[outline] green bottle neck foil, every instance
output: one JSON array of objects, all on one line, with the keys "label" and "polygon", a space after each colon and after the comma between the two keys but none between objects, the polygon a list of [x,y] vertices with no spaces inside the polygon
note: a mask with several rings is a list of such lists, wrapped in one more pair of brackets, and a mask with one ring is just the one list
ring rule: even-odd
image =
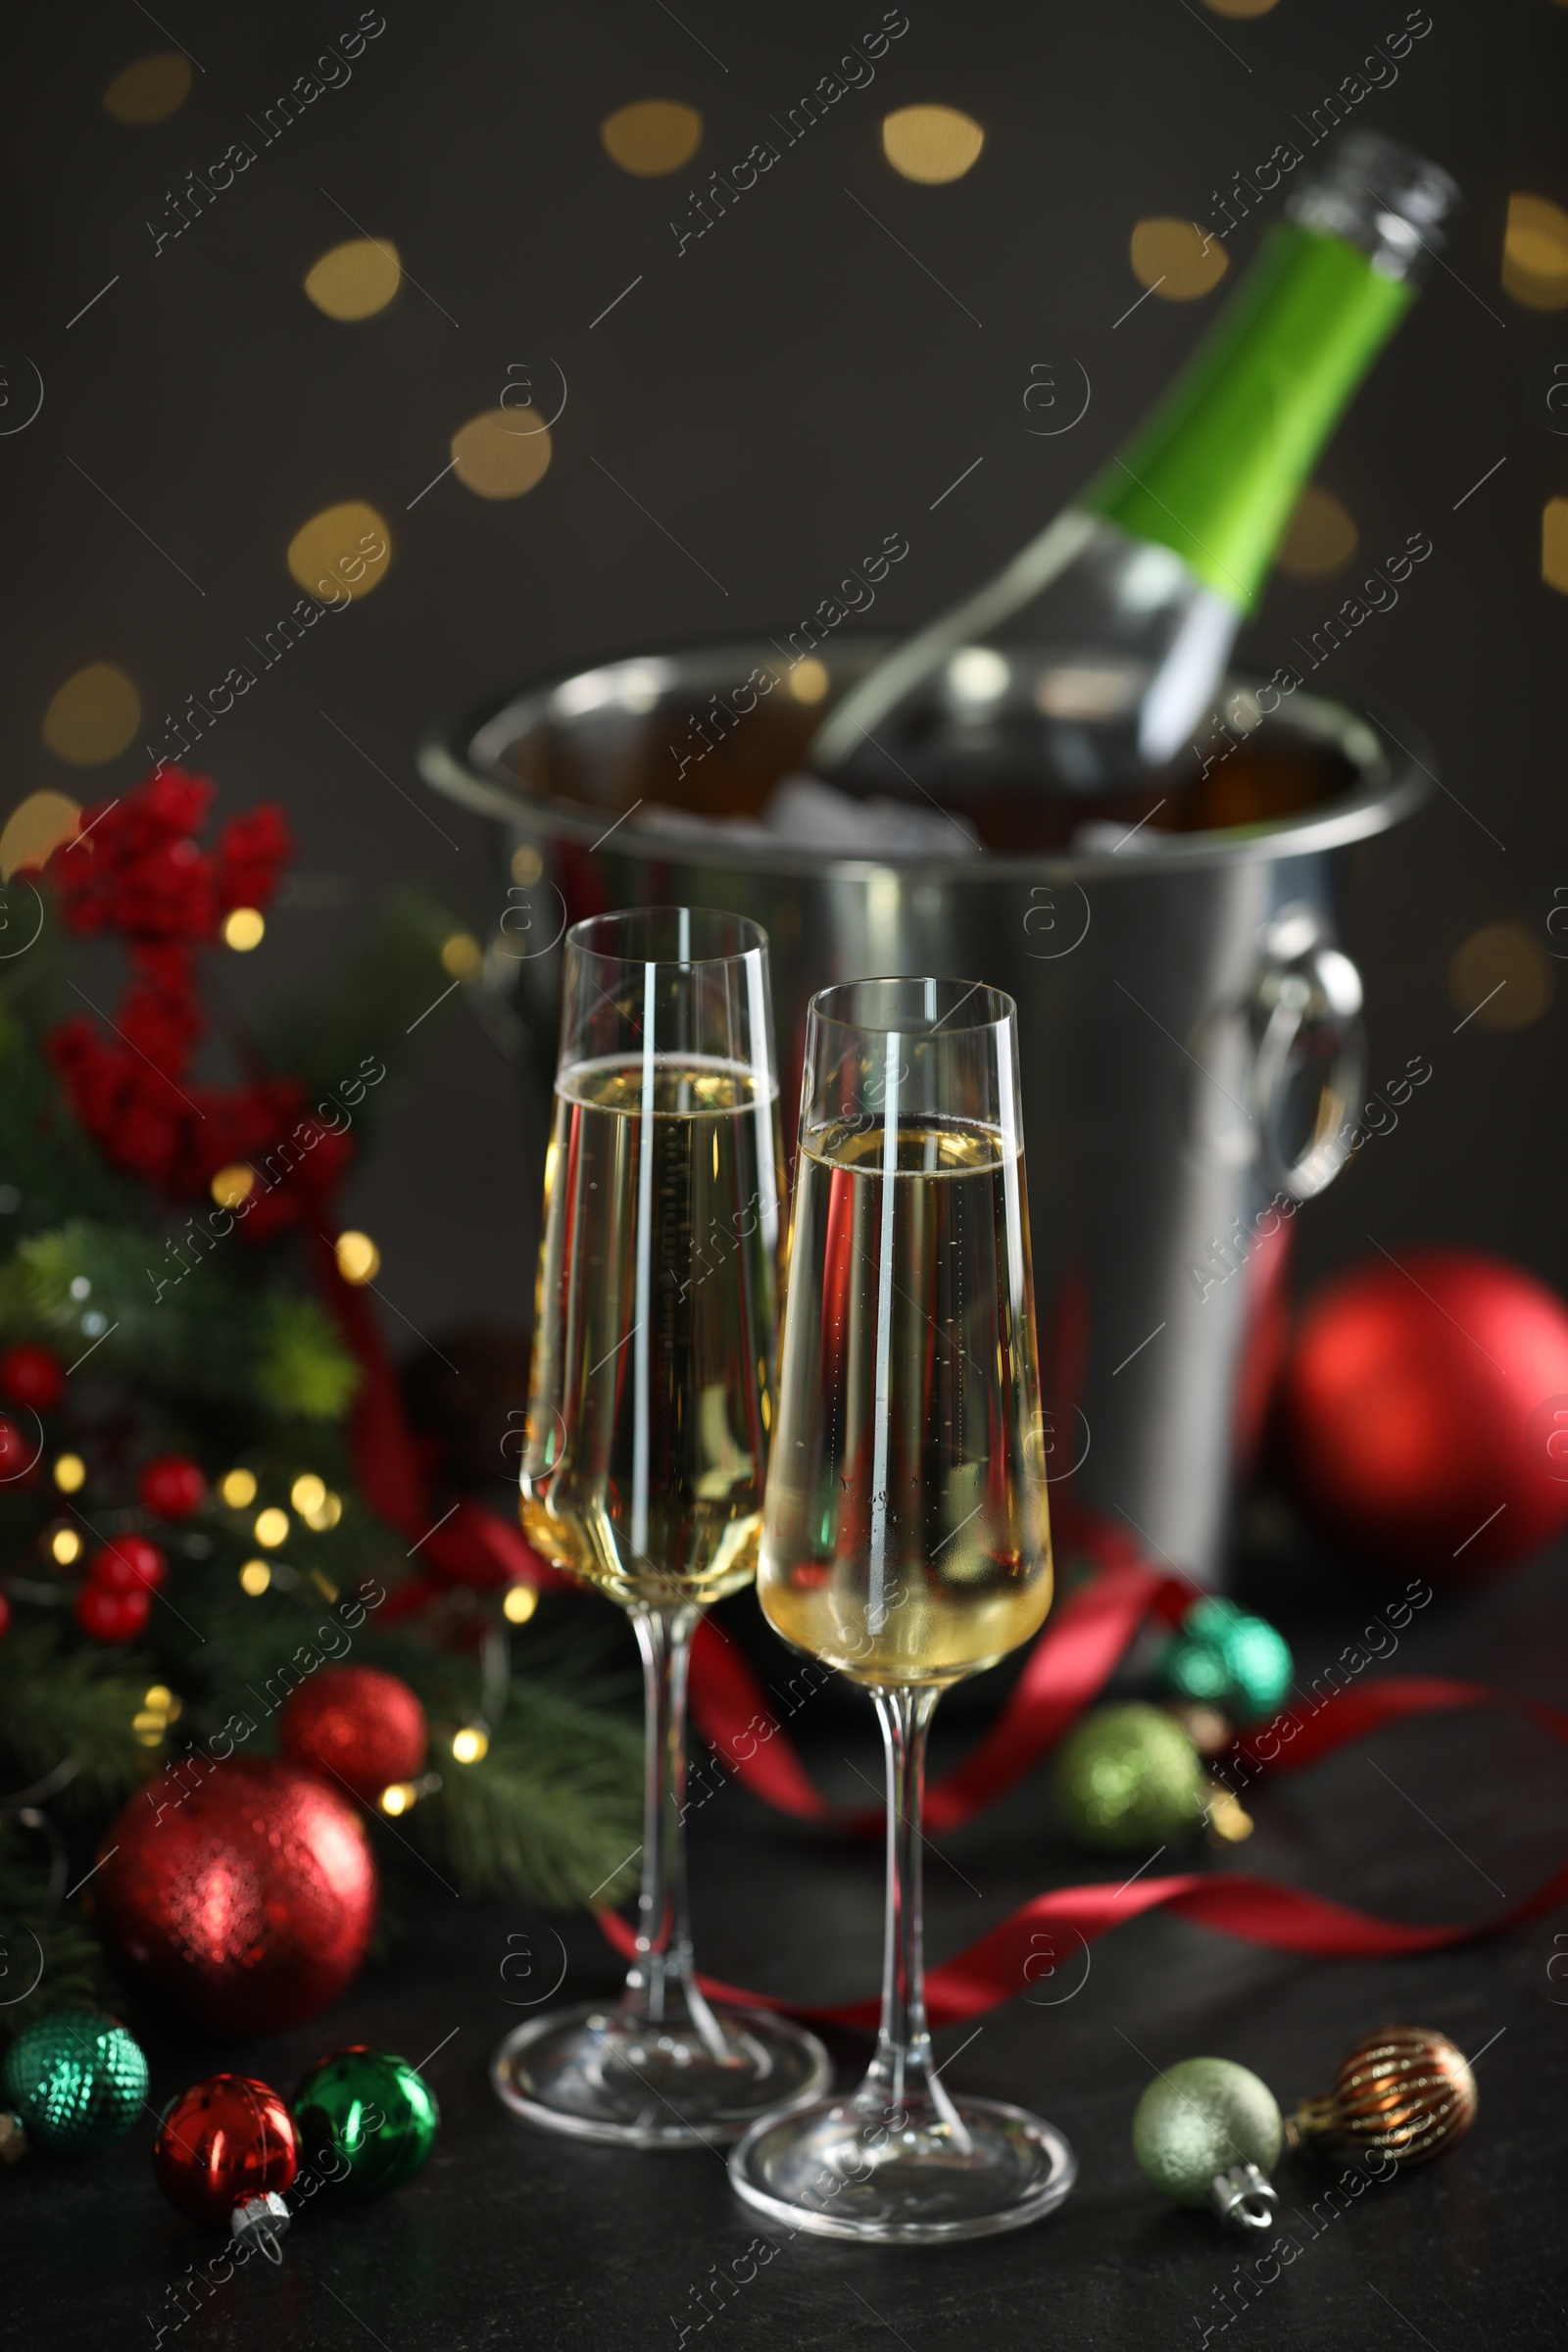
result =
[{"label": "green bottle neck foil", "polygon": [[1413,287],[1375,269],[1368,255],[1342,238],[1288,220],[1276,224],[1231,304],[1155,411],[1077,503],[1135,536],[1172,548],[1206,585],[1245,612],[1250,609],[1302,485],[1358,383],[1413,299]]}]

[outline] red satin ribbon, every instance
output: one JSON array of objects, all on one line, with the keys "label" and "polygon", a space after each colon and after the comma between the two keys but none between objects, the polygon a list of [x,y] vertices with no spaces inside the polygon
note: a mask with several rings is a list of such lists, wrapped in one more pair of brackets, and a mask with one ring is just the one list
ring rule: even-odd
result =
[{"label": "red satin ribbon", "polygon": [[[926,2004],[933,2027],[961,2022],[1035,1988],[1070,1981],[1078,1951],[1116,1926],[1161,1908],[1238,1939],[1322,1957],[1388,1957],[1453,1946],[1506,1930],[1549,1911],[1568,1894],[1567,1860],[1527,1897],[1481,1921],[1429,1926],[1389,1921],[1277,1881],[1228,1870],[1071,1886],[1036,1895],[968,1948],[928,1972]],[[1040,1638],[1004,1712],[966,1762],[929,1790],[928,1819],[933,1827],[963,1822],[1039,1759],[1107,1680],[1129,1640],[1149,1617],[1175,1618],[1192,1597],[1181,1582],[1122,1558],[1065,1603],[1054,1628]],[[1478,1685],[1433,1678],[1390,1677],[1289,1711],[1239,1741],[1239,1752],[1263,1771],[1292,1772],[1412,1716],[1482,1706],[1498,1706],[1534,1722],[1568,1748],[1568,1716],[1544,1702]],[[815,1790],[781,1728],[762,1740],[755,1728],[775,1718],[745,1663],[705,1624],[700,1673],[694,1671],[694,1709],[706,1734],[754,1792],[788,1812],[856,1829],[874,1825],[877,1815],[839,1812]],[[875,1999],[816,2008],[703,1978],[704,1988],[716,1998],[780,2009],[838,2026],[874,2029],[880,2008]],[[600,1913],[608,1939],[624,1954],[634,1949],[634,1931],[614,1914]]]},{"label": "red satin ribbon", "polygon": [[[1568,1860],[1530,1895],[1482,1921],[1425,1927],[1388,1921],[1274,1880],[1225,1870],[1065,1886],[1035,1896],[976,1942],[927,1974],[927,2008],[933,2027],[961,2022],[1052,1981],[1102,1934],[1160,1908],[1243,1940],[1322,1957],[1383,1957],[1451,1947],[1544,1915],[1568,1894]],[[1040,1761],[1103,1687],[1138,1632],[1150,1621],[1175,1623],[1194,1595],[1183,1579],[1148,1567],[1121,1532],[1097,1522],[1074,1531],[1100,1565],[1094,1581],[1069,1596],[1035,1645],[998,1719],[966,1760],[928,1790],[925,1820],[936,1833],[964,1823]],[[453,1581],[492,1588],[521,1579],[543,1586],[571,1584],[543,1561],[512,1524],[466,1500],[434,1529],[426,1526],[427,1493],[384,1345],[368,1299],[339,1276],[330,1244],[321,1235],[317,1274],[364,1375],[349,1432],[358,1477],[372,1509],[410,1537],[434,1573],[391,1594],[387,1614],[416,1608]],[[817,1790],[746,1661],[705,1616],[693,1646],[691,1707],[702,1733],[755,1795],[797,1817],[863,1833],[880,1827],[880,1811],[836,1808]],[[1429,1678],[1389,1677],[1291,1711],[1238,1741],[1239,1752],[1265,1772],[1297,1770],[1416,1714],[1497,1705],[1534,1722],[1568,1748],[1568,1716],[1546,1703],[1478,1685]],[[874,2030],[879,2001],[811,2007],[703,1977],[703,1987],[714,1998],[792,2012],[824,2023]],[[603,1933],[623,1955],[634,1949],[634,1931],[614,1913],[599,1913]]]},{"label": "red satin ribbon", "polygon": [[[1142,1625],[1152,1616],[1173,1624],[1193,1599],[1192,1587],[1121,1555],[1064,1602],[1048,1634],[1037,1642],[997,1721],[963,1764],[928,1788],[924,1820],[933,1833],[957,1827],[996,1798],[1048,1753],[1107,1680]],[[777,1718],[777,1709],[710,1618],[702,1620],[694,1643],[691,1685],[692,1714],[707,1740],[753,1792],[784,1812],[858,1830],[879,1829],[883,1816],[877,1808],[842,1811],[829,1803],[812,1785]]]}]

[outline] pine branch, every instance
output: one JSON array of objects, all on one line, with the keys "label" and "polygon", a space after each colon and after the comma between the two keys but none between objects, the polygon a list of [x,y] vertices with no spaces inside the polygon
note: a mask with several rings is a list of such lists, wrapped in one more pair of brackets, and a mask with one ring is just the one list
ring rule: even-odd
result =
[{"label": "pine branch", "polygon": [[[307,1419],[335,1419],[345,1412],[359,1376],[324,1308],[310,1298],[263,1291],[237,1281],[209,1255],[178,1278],[150,1237],[134,1228],[77,1219],[65,1226],[27,1237],[0,1272],[0,1329],[9,1337],[37,1338],[77,1353],[94,1338],[83,1316],[104,1317],[104,1336],[94,1354],[98,1372],[118,1372],[138,1384],[214,1402],[231,1402]],[[73,1293],[73,1284],[85,1281],[90,1288]]]},{"label": "pine branch", "polygon": [[46,1868],[23,1848],[23,1833],[0,1819],[0,2032],[12,2034],[49,2010],[87,2006],[114,2007],[115,1995],[100,1947],[84,1922],[76,1914],[56,1909]]},{"label": "pine branch", "polygon": [[514,1893],[551,1909],[600,1899],[612,1902],[633,1879],[640,1819],[641,1738],[633,1722],[593,1705],[566,1682],[514,1677],[506,1722],[482,1763],[446,1766],[440,1792],[416,1807],[409,1826],[465,1891]]},{"label": "pine branch", "polygon": [[6,1785],[30,1786],[73,1758],[79,1768],[55,1801],[66,1811],[107,1812],[148,1777],[151,1759],[131,1728],[150,1679],[144,1667],[138,1672],[120,1650],[111,1656],[101,1648],[64,1642],[52,1624],[19,1623],[0,1648],[0,1750],[7,1758]]},{"label": "pine branch", "polygon": [[22,1198],[8,1229],[12,1239],[75,1216],[110,1221],[129,1218],[131,1190],[108,1165],[68,1108],[48,1058],[13,1005],[0,1004],[0,1180],[15,1186]]}]

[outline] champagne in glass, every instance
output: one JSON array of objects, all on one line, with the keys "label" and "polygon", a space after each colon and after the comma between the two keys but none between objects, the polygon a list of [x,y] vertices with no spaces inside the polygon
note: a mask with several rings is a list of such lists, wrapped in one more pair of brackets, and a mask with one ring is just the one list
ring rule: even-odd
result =
[{"label": "champagne in glass", "polygon": [[1012,2229],[1048,2213],[1071,2188],[1076,2159],[1055,2128],[1008,2104],[952,2096],[933,2066],[924,2003],[920,1904],[920,1818],[926,1735],[940,1690],[1031,1639],[1050,1609],[1052,1574],[1013,1004],[999,991],[945,979],[854,982],[815,997],[808,1025],[775,1443],[765,1497],[758,1587],[764,1612],[781,1636],[871,1690],[884,1733],[888,1766],[888,1902],[882,2016],[876,2053],[859,2091],[759,2123],[734,2151],[730,2174],[742,2197],[772,2218],[822,2235],[898,2242],[938,2242]]},{"label": "champagne in glass", "polygon": [[755,1577],[772,1410],[781,1191],[776,1084],[764,933],[745,919],[695,908],[654,908],[591,919],[568,934],[561,1051],[546,1192],[521,1511],[530,1541],[557,1565],[604,1592],[629,1612],[643,1658],[647,1705],[645,1823],[637,1945],[621,2000],[552,2014],[518,2028],[496,2053],[491,2076],[502,2098],[537,2124],[625,2145],[678,2146],[733,2139],[762,2113],[810,2099],[829,2079],[828,2058],[813,2036],[772,2015],[710,2004],[697,1984],[687,1915],[684,1861],[685,1692],[689,1646],[701,1607]]}]

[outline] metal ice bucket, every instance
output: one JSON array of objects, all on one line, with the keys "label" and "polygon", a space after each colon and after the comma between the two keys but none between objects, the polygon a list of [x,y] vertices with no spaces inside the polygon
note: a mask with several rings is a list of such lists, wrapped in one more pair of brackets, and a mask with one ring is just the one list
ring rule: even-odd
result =
[{"label": "metal ice bucket", "polygon": [[[791,699],[803,683],[768,644],[739,644],[620,661],[542,683],[423,744],[420,772],[441,793],[495,819],[506,904],[485,960],[493,1012],[518,1063],[540,1164],[549,1114],[564,922],[610,907],[675,902],[728,908],[758,918],[768,931],[789,1150],[808,996],[831,981],[900,973],[964,975],[1005,988],[1019,1004],[1027,1155],[1054,1514],[1099,1513],[1208,1585],[1223,1583],[1229,1507],[1279,1339],[1289,1220],[1342,1166],[1363,1078],[1359,977],[1334,942],[1334,895],[1344,850],[1406,815],[1423,795],[1424,778],[1376,722],[1298,691],[1257,735],[1336,767],[1336,789],[1301,813],[1220,832],[1140,835],[1119,853],[881,859],[647,829],[646,808],[706,767],[715,811],[760,792],[794,763],[822,710]],[[834,692],[853,682],[881,648],[865,638],[818,650]],[[1240,681],[1226,704],[1242,729],[1257,715]]]}]

